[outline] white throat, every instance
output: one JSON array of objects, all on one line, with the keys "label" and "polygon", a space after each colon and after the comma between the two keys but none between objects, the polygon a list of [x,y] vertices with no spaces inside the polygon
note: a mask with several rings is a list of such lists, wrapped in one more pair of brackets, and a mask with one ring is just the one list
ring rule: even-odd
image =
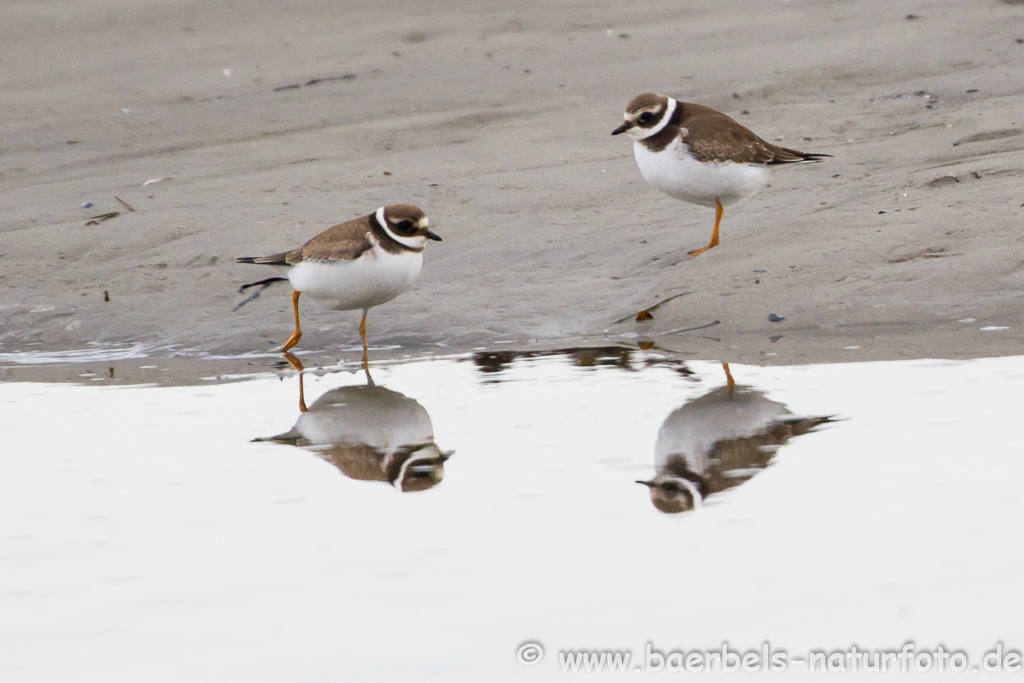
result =
[{"label": "white throat", "polygon": [[653,127],[648,129],[635,126],[628,131],[631,137],[635,140],[640,140],[648,138],[662,131],[670,122],[677,106],[677,101],[672,98],[668,98],[666,109],[660,121]]},{"label": "white throat", "polygon": [[408,237],[399,236],[391,230],[385,215],[385,208],[381,207],[376,211],[375,216],[378,223],[391,238],[397,242],[407,247],[414,249],[423,249],[426,239],[420,235]]},{"label": "white throat", "polygon": [[702,506],[703,499],[699,491],[699,490],[693,482],[684,478],[680,478],[682,484],[690,491],[693,502],[693,508],[696,509]]}]

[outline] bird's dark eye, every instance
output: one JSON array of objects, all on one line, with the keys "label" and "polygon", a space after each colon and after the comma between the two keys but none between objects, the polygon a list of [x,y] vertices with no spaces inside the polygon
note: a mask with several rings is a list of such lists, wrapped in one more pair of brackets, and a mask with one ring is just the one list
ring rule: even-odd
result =
[{"label": "bird's dark eye", "polygon": [[407,220],[402,220],[396,226],[403,230],[411,230],[413,226],[411,222]]},{"label": "bird's dark eye", "polygon": [[639,121],[645,123],[649,121],[653,118],[653,113],[649,112],[645,112],[639,116]]}]

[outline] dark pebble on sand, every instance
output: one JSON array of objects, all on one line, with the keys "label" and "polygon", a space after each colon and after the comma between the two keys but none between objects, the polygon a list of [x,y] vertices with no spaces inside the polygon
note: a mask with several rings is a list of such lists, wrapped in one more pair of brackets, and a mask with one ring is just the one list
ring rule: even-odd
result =
[{"label": "dark pebble on sand", "polygon": [[785,320],[785,317],[779,316],[774,313],[769,313],[768,318],[769,321],[775,323]]}]

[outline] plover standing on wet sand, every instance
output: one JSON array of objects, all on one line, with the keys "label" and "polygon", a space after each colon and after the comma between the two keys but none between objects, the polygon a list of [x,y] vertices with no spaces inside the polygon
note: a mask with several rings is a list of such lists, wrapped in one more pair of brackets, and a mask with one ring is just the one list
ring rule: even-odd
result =
[{"label": "plover standing on wet sand", "polygon": [[716,208],[715,226],[708,246],[690,251],[689,256],[695,256],[719,245],[719,226],[726,206],[756,193],[767,184],[769,165],[818,161],[832,155],[802,152],[768,143],[728,116],[708,107],[679,101],[662,94],[643,93],[629,101],[624,114],[624,121],[611,135],[628,133],[634,141],[634,154],[642,176],[651,185],[677,199]]},{"label": "plover standing on wet sand", "polygon": [[429,229],[427,216],[419,207],[406,204],[383,206],[374,213],[332,227],[293,250],[262,257],[239,257],[236,262],[288,267],[287,279],[292,283],[295,329],[281,350],[286,352],[297,344],[302,336],[299,315],[299,298],[304,292],[313,298],[326,300],[334,310],[364,310],[359,329],[363,345],[363,363],[367,362],[366,320],[369,309],[389,301],[406,291],[415,283],[422,266],[422,254],[427,240],[442,240]]}]

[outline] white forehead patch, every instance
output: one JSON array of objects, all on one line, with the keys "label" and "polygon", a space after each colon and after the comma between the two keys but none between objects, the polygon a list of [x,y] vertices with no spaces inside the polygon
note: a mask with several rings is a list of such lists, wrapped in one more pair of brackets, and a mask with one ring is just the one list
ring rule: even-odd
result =
[{"label": "white forehead patch", "polygon": [[676,109],[677,103],[673,98],[668,98],[667,107],[660,121],[654,127],[647,129],[641,128],[638,126],[632,128],[627,132],[636,140],[642,140],[657,134],[668,125]]},{"label": "white forehead patch", "polygon": [[425,215],[417,222],[417,226],[420,228],[424,228],[428,227],[428,219]]}]

